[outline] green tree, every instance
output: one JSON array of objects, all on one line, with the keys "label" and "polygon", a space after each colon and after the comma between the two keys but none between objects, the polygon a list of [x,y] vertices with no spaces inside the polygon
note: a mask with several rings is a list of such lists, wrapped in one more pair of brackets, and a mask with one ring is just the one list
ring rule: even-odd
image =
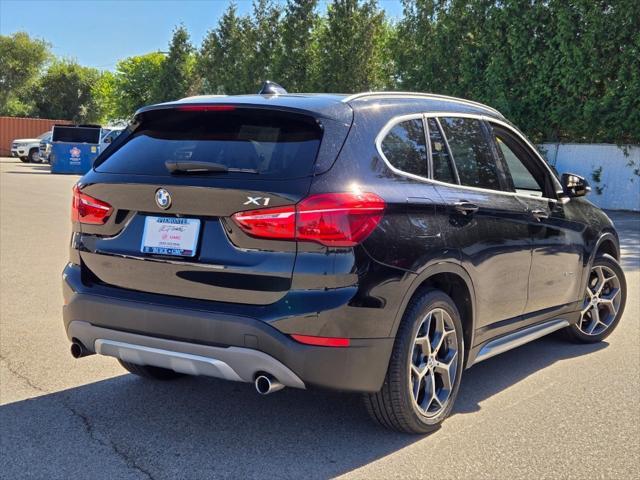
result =
[{"label": "green tree", "polygon": [[315,60],[317,64],[315,83],[317,89],[321,91],[348,92],[385,88],[390,84],[387,48],[387,42],[390,35],[390,28],[382,11],[378,9],[376,0],[334,0],[328,7],[326,21],[321,23],[318,32],[318,46]]},{"label": "green tree", "polygon": [[302,92],[312,90],[311,79],[313,56],[314,29],[317,25],[318,17],[316,12],[317,0],[288,0],[281,27],[279,48],[275,63],[275,71],[273,80],[283,85],[290,92]]},{"label": "green tree", "polygon": [[37,83],[32,92],[35,108],[35,115],[40,117],[58,119],[66,119],[78,122],[93,122],[99,120],[100,113],[98,110],[96,100],[93,94],[93,87],[101,75],[97,69],[82,66],[71,60],[56,60]]},{"label": "green tree", "polygon": [[168,53],[166,58],[162,63],[158,77],[155,83],[155,92],[154,96],[157,101],[164,101],[175,100],[186,96],[191,93],[194,86],[194,49],[190,42],[189,34],[184,26],[180,25],[174,30]]},{"label": "green tree", "polygon": [[248,17],[238,15],[236,5],[231,3],[220,20],[217,27],[207,33],[198,54],[198,72],[203,81],[202,91],[209,94],[229,94],[248,93],[255,90],[255,83],[254,76],[250,70],[250,60],[252,53],[252,46],[250,45],[252,25]]},{"label": "green tree", "polygon": [[268,79],[278,81],[275,77],[276,73],[275,64],[280,48],[281,38],[281,18],[280,9],[275,6],[272,0],[253,0],[253,12],[249,34],[248,43],[252,51],[249,61],[249,71],[252,78],[246,79],[253,84],[253,90],[244,93],[255,93],[264,80]]},{"label": "green tree", "polygon": [[154,95],[157,90],[157,84],[165,57],[162,53],[157,52],[144,55],[129,57],[117,63],[113,84],[113,93],[115,97],[112,114],[115,119],[127,119],[140,107],[159,101]]},{"label": "green tree", "polygon": [[27,115],[33,107],[30,101],[25,100],[25,95],[36,82],[50,56],[48,43],[42,40],[33,38],[24,32],[18,32],[8,36],[0,35],[0,115]]},{"label": "green tree", "polygon": [[95,99],[100,123],[105,124],[114,119],[117,119],[116,110],[115,76],[111,71],[103,71],[93,86],[92,92]]}]

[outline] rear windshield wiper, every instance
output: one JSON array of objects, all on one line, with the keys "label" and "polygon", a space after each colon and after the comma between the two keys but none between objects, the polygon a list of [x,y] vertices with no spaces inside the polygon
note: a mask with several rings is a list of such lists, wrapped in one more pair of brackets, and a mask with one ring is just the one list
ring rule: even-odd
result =
[{"label": "rear windshield wiper", "polygon": [[165,165],[168,171],[173,174],[178,174],[185,173],[189,174],[210,173],[240,172],[247,173],[258,173],[258,171],[254,169],[248,169],[230,168],[225,165],[217,163],[196,161],[166,161]]}]

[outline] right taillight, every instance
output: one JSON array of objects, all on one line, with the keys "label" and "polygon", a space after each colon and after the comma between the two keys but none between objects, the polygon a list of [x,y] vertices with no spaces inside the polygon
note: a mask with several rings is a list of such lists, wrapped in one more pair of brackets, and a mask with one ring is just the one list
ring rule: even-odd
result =
[{"label": "right taillight", "polygon": [[234,213],[232,218],[244,232],[254,237],[270,239],[311,241],[334,247],[346,247],[353,246],[361,242],[376,228],[384,213],[385,201],[374,193],[343,192],[312,195],[302,200],[296,205]]},{"label": "right taillight", "polygon": [[71,217],[72,222],[77,222],[87,224],[96,224],[100,225],[106,222],[114,209],[107,203],[90,196],[86,194],[82,193],[78,185],[74,185],[73,190],[72,208]]}]

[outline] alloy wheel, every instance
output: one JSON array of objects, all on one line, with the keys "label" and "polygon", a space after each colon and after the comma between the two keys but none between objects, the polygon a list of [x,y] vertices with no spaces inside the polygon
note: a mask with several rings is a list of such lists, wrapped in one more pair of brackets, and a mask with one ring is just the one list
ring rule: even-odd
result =
[{"label": "alloy wheel", "polygon": [[587,285],[581,316],[577,326],[580,331],[587,335],[599,335],[609,328],[614,321],[619,310],[622,296],[621,295],[620,280],[612,269],[606,266],[598,266],[594,267],[591,271]]},{"label": "alloy wheel", "polygon": [[439,414],[446,406],[451,395],[456,377],[458,366],[458,345],[457,336],[453,320],[447,312],[439,307],[428,312],[422,320],[415,337],[410,362],[410,378],[413,401],[422,414],[428,417],[433,417]]}]

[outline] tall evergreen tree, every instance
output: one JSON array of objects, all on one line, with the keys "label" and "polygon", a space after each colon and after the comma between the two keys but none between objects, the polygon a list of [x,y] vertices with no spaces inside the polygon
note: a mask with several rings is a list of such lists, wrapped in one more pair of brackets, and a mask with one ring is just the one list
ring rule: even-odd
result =
[{"label": "tall evergreen tree", "polygon": [[252,26],[248,17],[238,15],[236,5],[231,3],[221,18],[216,28],[208,32],[198,53],[198,72],[203,80],[203,92],[210,94],[231,94],[248,93],[256,89],[254,76],[250,71],[249,62],[252,52],[250,41]]},{"label": "tall evergreen tree", "polygon": [[282,22],[280,48],[276,60],[274,80],[283,85],[289,92],[303,92],[312,90],[311,79],[313,56],[313,31],[318,21],[318,16],[316,12],[317,0],[288,0],[285,10],[284,18]]},{"label": "tall evergreen tree", "polygon": [[321,24],[318,39],[316,88],[321,91],[350,92],[385,88],[389,83],[388,55],[384,55],[390,28],[382,11],[378,9],[376,0],[334,0],[328,7],[326,21]]},{"label": "tall evergreen tree", "polygon": [[182,24],[174,30],[168,53],[165,59],[162,63],[158,80],[155,86],[154,98],[158,101],[165,101],[178,99],[187,96],[192,90],[194,59],[194,49],[190,42],[189,33]]},{"label": "tall evergreen tree", "polygon": [[272,0],[254,0],[253,7],[252,23],[248,37],[249,45],[252,51],[249,61],[249,71],[253,81],[254,90],[246,93],[251,93],[255,92],[263,81],[268,79],[278,81],[275,77],[275,64],[280,48],[281,38],[280,26],[281,18],[280,9],[275,6]]}]

